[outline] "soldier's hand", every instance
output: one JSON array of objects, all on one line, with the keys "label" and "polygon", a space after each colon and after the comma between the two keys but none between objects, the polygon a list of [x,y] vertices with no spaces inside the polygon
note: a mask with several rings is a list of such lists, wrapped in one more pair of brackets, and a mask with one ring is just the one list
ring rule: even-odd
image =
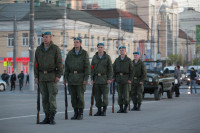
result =
[{"label": "soldier's hand", "polygon": [[86,85],[87,83],[87,81],[83,81],[83,84]]},{"label": "soldier's hand", "polygon": [[57,77],[56,77],[55,83],[56,82],[57,82],[61,79]]},{"label": "soldier's hand", "polygon": [[38,78],[35,78],[36,83],[38,84]]},{"label": "soldier's hand", "polygon": [[132,81],[128,80],[128,84],[131,84],[131,82]]},{"label": "soldier's hand", "polygon": [[143,85],[143,82],[140,82],[140,85]]},{"label": "soldier's hand", "polygon": [[111,84],[111,80],[107,80],[107,84]]},{"label": "soldier's hand", "polygon": [[65,80],[63,80],[63,84],[66,85],[67,81]]},{"label": "soldier's hand", "polygon": [[94,83],[94,81],[92,79],[91,82],[92,86]]}]

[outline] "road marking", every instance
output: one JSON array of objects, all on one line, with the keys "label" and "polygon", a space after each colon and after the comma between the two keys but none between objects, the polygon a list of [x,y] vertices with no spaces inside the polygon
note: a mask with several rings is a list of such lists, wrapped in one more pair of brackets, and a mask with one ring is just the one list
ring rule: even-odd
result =
[{"label": "road marking", "polygon": [[[25,116],[11,117],[4,118],[0,118],[0,121],[8,120],[17,119],[24,118],[35,117],[38,115],[25,115]],[[146,101],[144,102],[143,103],[143,104],[147,104],[155,102],[158,102],[156,101]],[[62,114],[66,112],[64,112],[57,112],[57,114]],[[84,109],[84,111],[89,111],[90,109],[89,107],[88,109]],[[74,112],[75,111],[71,110],[69,111],[67,112],[70,113]],[[107,106],[107,108],[112,108],[112,106]],[[115,107],[119,105],[117,104],[115,104]],[[40,114],[40,116],[44,115],[46,114]],[[96,107],[92,108],[95,109],[96,109]],[[131,103],[130,105],[132,105]]]}]

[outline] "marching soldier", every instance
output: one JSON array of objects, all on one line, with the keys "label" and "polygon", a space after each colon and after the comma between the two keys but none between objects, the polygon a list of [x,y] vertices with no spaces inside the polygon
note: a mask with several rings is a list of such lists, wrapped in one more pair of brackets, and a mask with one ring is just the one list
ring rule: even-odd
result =
[{"label": "marching soldier", "polygon": [[65,61],[64,81],[63,83],[65,84],[68,83],[68,87],[70,88],[71,92],[71,100],[72,106],[74,109],[74,116],[70,119],[74,120],[76,119],[78,120],[82,120],[83,118],[84,100],[84,94],[85,90],[89,75],[89,65],[90,67],[89,61],[89,57],[87,51],[83,50],[81,46],[82,42],[81,38],[77,37],[78,38],[74,38],[74,48],[70,51],[69,52]]},{"label": "marching soldier", "polygon": [[[94,92],[95,96],[96,106],[98,109],[97,113],[93,116],[106,116],[106,111],[108,104],[108,95],[109,89],[108,85],[111,83],[112,79],[112,62],[110,57],[104,50],[104,43],[97,43],[98,51],[93,57],[91,65],[91,82],[94,86]],[[101,109],[103,106],[103,112]]]},{"label": "marching soldier", "polygon": [[57,105],[56,104],[56,96],[58,92],[57,83],[59,81],[62,74],[62,63],[61,52],[58,46],[53,43],[52,38],[51,32],[47,31],[41,36],[43,36],[43,40],[42,44],[38,47],[37,48],[35,54],[35,60],[34,71],[36,83],[39,84],[41,92],[43,109],[45,114],[45,119],[39,124],[55,124],[54,117],[55,117]]},{"label": "marching soldier", "polygon": [[133,55],[134,53],[133,68],[133,79],[131,91],[131,96],[134,106],[131,110],[133,111],[136,110],[140,111],[141,104],[142,102],[142,98],[144,97],[142,97],[144,89],[144,88],[143,84],[146,77],[146,69],[144,64],[140,59],[140,57],[139,52],[134,52]]},{"label": "marching soldier", "polygon": [[[113,69],[114,73],[113,76],[113,80],[115,80],[117,84],[118,94],[118,103],[120,107],[119,111],[116,112],[119,113],[127,113],[127,109],[129,102],[129,84],[131,84],[132,79],[133,65],[131,60],[126,54],[126,48],[125,46],[121,46],[119,49],[120,51],[120,55],[115,61],[113,65]],[[124,108],[123,106],[124,104]]]}]

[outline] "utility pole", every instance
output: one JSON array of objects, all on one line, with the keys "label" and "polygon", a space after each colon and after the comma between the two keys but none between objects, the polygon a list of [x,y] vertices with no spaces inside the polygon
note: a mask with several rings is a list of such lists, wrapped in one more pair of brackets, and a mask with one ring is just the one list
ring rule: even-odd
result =
[{"label": "utility pole", "polygon": [[186,48],[186,67],[188,70],[188,35],[187,35]]},{"label": "utility pole", "polygon": [[[17,64],[16,60],[17,56],[17,28],[16,15],[14,18],[14,40],[13,53],[13,69],[16,74],[17,71]],[[8,64],[7,63],[7,65],[8,65]]]},{"label": "utility pole", "polygon": [[30,59],[29,64],[29,89],[33,91],[34,91],[34,0],[30,0],[30,34],[29,49],[29,61]]},{"label": "utility pole", "polygon": [[66,9],[66,0],[65,2],[64,5],[65,3],[64,8],[64,18],[63,31],[63,64],[64,64],[66,57],[66,46],[67,48],[66,41],[66,20],[67,16]]},{"label": "utility pole", "polygon": [[[119,14],[119,18],[118,22],[119,20],[118,27],[118,47],[117,48],[119,48],[121,44],[121,8]],[[119,49],[118,50],[118,56],[120,54]]]}]

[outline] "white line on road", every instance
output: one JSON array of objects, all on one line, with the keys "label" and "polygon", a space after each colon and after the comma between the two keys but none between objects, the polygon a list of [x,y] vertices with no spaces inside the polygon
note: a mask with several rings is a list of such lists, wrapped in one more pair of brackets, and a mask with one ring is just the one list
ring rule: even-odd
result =
[{"label": "white line on road", "polygon": [[[24,116],[12,117],[4,118],[0,118],[0,121],[7,120],[17,119],[24,118],[32,117],[36,117],[36,115],[26,115]],[[146,101],[148,102],[143,102],[143,104],[153,103],[154,102],[158,102],[156,101]],[[57,112],[57,114],[62,114],[66,112],[64,112]],[[71,110],[69,111],[67,112],[70,113],[74,112],[75,111]],[[112,108],[112,106],[107,106],[107,108]],[[86,110],[87,110],[87,111],[91,109],[89,108],[87,109],[83,109]],[[115,108],[117,105],[118,104],[115,104]],[[44,114],[39,114],[42,115],[46,115]],[[93,108],[93,109],[97,109],[95,108],[97,107]]]}]

